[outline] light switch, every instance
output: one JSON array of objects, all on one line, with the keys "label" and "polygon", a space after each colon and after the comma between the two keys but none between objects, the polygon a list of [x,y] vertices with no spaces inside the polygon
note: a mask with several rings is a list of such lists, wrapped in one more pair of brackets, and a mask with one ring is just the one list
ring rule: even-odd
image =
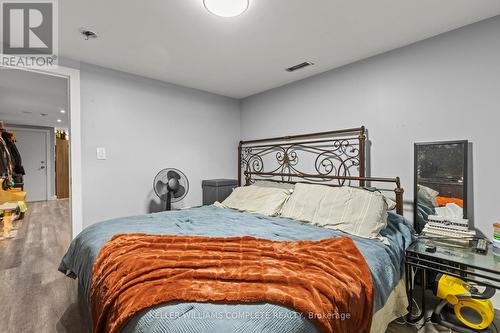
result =
[{"label": "light switch", "polygon": [[105,160],[106,158],[106,148],[104,147],[97,147],[97,159],[100,160]]}]

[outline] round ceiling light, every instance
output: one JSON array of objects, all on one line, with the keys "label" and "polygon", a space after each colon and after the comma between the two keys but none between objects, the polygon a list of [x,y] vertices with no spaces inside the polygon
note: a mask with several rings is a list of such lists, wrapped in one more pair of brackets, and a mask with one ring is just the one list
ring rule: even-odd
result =
[{"label": "round ceiling light", "polygon": [[241,14],[247,10],[249,6],[249,0],[204,0],[204,5],[207,10],[213,14],[223,17],[233,17],[237,16]]}]

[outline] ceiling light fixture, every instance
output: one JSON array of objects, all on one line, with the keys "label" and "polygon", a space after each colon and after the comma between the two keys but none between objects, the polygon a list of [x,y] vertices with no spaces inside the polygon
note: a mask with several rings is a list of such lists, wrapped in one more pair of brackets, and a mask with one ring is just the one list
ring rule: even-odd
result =
[{"label": "ceiling light fixture", "polygon": [[63,109],[61,109],[60,112],[61,114],[65,114],[67,112]]},{"label": "ceiling light fixture", "polygon": [[57,121],[59,124],[62,120],[61,119],[57,119]]},{"label": "ceiling light fixture", "polygon": [[249,0],[204,0],[204,5],[207,10],[213,14],[218,16],[225,17],[234,17],[239,15],[243,13],[248,9],[249,5]]}]

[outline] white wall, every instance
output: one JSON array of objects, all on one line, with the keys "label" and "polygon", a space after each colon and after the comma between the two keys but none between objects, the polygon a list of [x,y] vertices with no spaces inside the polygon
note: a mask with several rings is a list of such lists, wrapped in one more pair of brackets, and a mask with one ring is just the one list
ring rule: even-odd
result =
[{"label": "white wall", "polygon": [[[236,177],[237,146],[240,136],[240,123],[239,102],[232,99],[88,65],[81,64],[81,71],[83,208],[84,227],[105,219],[144,213],[158,208],[149,204],[155,197],[152,190],[152,179],[160,169],[168,167],[178,168],[186,174],[190,183],[190,189],[186,198],[179,206],[202,205],[201,184],[202,179]],[[108,160],[96,160],[96,147],[106,147]]]},{"label": "white wall", "polygon": [[[474,165],[475,225],[491,236],[493,222],[500,220],[500,206],[497,195],[500,182],[498,177],[499,155],[498,131],[500,120],[500,16],[434,38],[307,79],[242,100],[241,131],[244,139],[346,128],[366,125],[372,142],[371,153],[371,176],[400,176],[406,191],[405,198],[409,200],[413,199],[413,142],[461,139],[467,139],[473,142]],[[408,211],[407,216],[412,217],[412,212]]]}]

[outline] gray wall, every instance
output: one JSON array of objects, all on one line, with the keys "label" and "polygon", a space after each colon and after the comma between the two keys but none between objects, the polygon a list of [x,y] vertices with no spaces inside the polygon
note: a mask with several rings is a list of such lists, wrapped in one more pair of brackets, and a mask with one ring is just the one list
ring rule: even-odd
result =
[{"label": "gray wall", "polygon": [[[490,235],[492,231],[491,223],[500,220],[500,207],[497,194],[500,183],[497,173],[500,162],[497,135],[500,118],[500,18],[496,17],[434,38],[307,79],[245,99],[242,103],[241,131],[244,139],[345,128],[366,124],[371,141],[371,175],[376,176],[401,176],[407,200],[413,199],[413,142],[461,139],[468,139],[474,143],[474,175],[475,225]],[[408,211],[407,215],[412,217],[412,212]]]},{"label": "gray wall", "polygon": [[[190,190],[187,196],[178,206],[201,205],[201,179],[236,177],[236,149],[240,134],[240,123],[239,102],[232,99],[105,69],[83,64],[80,66],[81,74],[83,206],[84,227],[104,219],[144,213],[158,209],[152,189],[153,178],[160,169],[172,166],[183,171],[189,179]],[[96,147],[106,147],[108,160],[96,160]]]}]

